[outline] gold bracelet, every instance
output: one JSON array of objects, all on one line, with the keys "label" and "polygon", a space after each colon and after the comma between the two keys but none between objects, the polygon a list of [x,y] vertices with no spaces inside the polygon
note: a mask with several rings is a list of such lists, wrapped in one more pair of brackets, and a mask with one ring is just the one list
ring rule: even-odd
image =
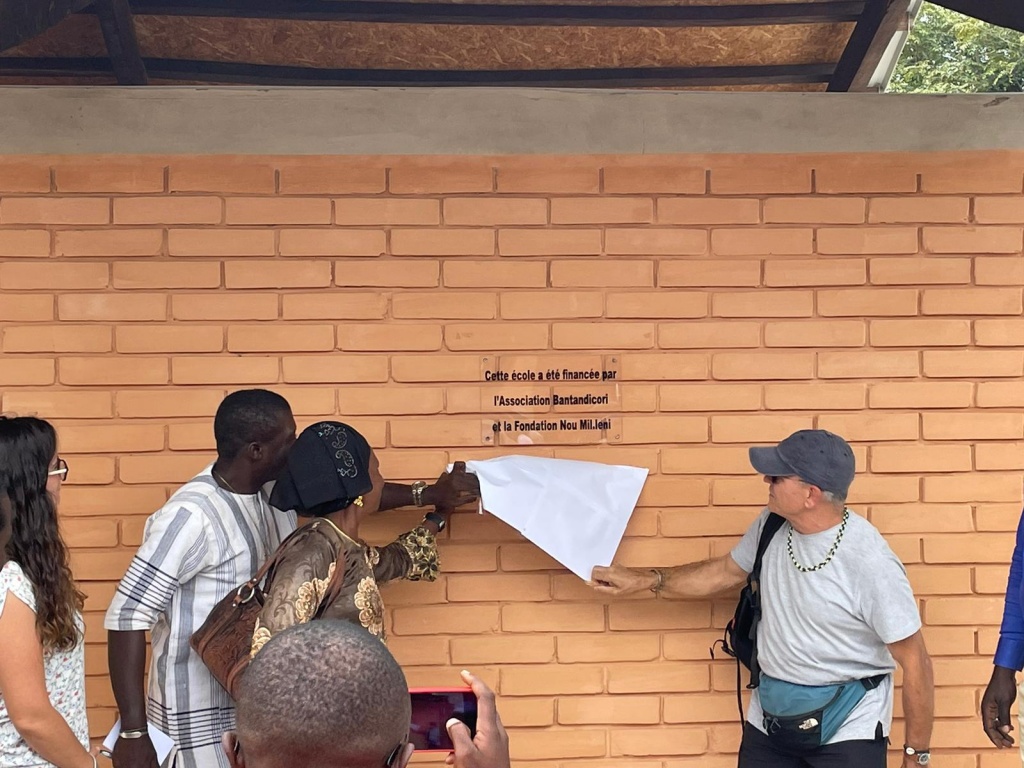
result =
[{"label": "gold bracelet", "polygon": [[657,581],[649,590],[656,594],[661,592],[664,586],[665,575],[663,570],[654,568],[656,569],[648,569],[657,576]]}]

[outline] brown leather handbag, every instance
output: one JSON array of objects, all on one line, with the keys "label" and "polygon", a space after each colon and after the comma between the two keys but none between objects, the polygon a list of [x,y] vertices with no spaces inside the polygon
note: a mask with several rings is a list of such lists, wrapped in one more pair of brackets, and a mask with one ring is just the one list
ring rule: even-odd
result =
[{"label": "brown leather handbag", "polygon": [[[330,521],[318,519],[293,531],[279,546],[252,578],[228,594],[217,603],[202,626],[191,635],[190,646],[200,657],[216,680],[235,698],[238,684],[249,663],[256,621],[265,603],[265,594],[269,591],[274,575],[274,569],[285,553],[293,544],[297,533],[314,531],[331,539],[330,534],[320,530],[321,525]],[[313,617],[318,620],[337,598],[343,585],[345,569],[345,559],[343,553],[338,559],[326,592]]]}]

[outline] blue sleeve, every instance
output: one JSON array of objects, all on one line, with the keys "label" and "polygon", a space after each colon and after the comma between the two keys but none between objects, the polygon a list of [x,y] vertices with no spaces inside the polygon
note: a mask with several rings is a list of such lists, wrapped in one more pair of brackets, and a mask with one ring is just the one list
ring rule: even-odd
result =
[{"label": "blue sleeve", "polygon": [[994,665],[1020,671],[1024,666],[1024,615],[1021,603],[1021,586],[1024,569],[1024,512],[1018,525],[1015,546],[1011,562],[999,640],[994,658]]}]

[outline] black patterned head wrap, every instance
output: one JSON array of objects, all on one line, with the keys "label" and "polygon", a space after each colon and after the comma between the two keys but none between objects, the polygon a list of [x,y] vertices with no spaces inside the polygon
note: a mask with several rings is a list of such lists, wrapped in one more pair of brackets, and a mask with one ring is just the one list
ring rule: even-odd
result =
[{"label": "black patterned head wrap", "polygon": [[351,505],[356,498],[370,491],[373,486],[369,471],[372,449],[364,437],[349,425],[333,421],[324,421],[312,425],[303,430],[290,450],[285,468],[279,477],[270,498],[271,504],[279,509],[288,510],[292,509],[305,516],[323,516]]}]

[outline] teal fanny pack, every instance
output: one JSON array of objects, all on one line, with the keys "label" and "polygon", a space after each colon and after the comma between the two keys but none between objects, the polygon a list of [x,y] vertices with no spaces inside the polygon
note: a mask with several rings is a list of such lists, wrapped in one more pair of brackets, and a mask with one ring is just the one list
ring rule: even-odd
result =
[{"label": "teal fanny pack", "polygon": [[762,673],[758,693],[763,714],[763,726],[770,739],[782,750],[798,755],[812,752],[827,743],[836,733],[868,691],[877,687],[888,675],[883,675],[826,686],[805,686],[776,679]]}]

